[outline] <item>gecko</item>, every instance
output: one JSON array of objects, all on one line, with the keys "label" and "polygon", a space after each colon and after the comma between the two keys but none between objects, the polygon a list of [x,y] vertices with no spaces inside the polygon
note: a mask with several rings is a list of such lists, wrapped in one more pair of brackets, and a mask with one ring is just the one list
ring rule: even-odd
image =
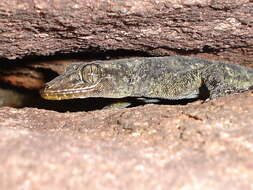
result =
[{"label": "gecko", "polygon": [[[192,99],[204,97],[209,100],[234,93],[239,93],[253,88],[253,69],[233,64],[216,61],[211,61],[203,59],[181,56],[166,56],[164,57],[151,57],[131,58],[114,60],[98,61],[88,62],[90,63],[81,62],[73,63],[66,67],[65,73],[48,82],[40,92],[41,96],[45,99],[52,100],[60,100],[78,98],[88,98],[92,97],[113,98],[118,99],[128,97],[136,97],[148,102],[161,99],[171,100]],[[121,106],[126,107],[131,103]]]}]

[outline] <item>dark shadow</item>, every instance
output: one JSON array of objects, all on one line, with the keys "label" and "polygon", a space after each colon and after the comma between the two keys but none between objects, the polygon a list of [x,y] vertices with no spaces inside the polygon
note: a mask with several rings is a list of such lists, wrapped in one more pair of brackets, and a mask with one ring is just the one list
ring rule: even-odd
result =
[{"label": "dark shadow", "polygon": [[[120,99],[108,98],[92,98],[78,99],[62,100],[58,101],[54,100],[46,100],[40,97],[38,91],[29,90],[15,87],[11,88],[4,84],[0,84],[0,102],[8,102],[3,105],[0,104],[0,106],[9,106],[18,108],[22,108],[26,107],[51,110],[61,112],[71,112],[86,111],[99,110],[104,108],[115,102],[129,102],[132,104],[127,107],[133,107],[147,104],[145,101],[134,97],[128,97]],[[151,104],[170,105],[185,105],[192,102],[196,101],[197,99],[170,100],[165,99],[156,99],[159,101]],[[8,95],[3,96],[3,91],[6,90]],[[151,102],[154,99],[146,98],[147,101]]]},{"label": "dark shadow", "polygon": [[28,65],[38,61],[42,62],[46,61],[59,60],[77,59],[90,60],[102,60],[117,59],[121,58],[138,57],[150,57],[151,55],[142,51],[124,50],[125,49],[111,50],[104,51],[97,49],[89,49],[88,51],[86,50],[81,51],[83,52],[73,53],[65,53],[67,54],[61,53],[57,53],[57,51],[54,55],[50,56],[40,56],[35,54],[26,56],[21,59],[18,58],[14,60],[10,60],[2,57],[0,57],[0,62],[2,63],[0,64],[5,63],[9,65],[16,66],[20,65],[21,66]]}]

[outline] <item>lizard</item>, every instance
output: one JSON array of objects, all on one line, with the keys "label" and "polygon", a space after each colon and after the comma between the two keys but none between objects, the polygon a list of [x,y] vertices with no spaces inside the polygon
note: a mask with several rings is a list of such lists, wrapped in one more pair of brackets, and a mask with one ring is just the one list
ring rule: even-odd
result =
[{"label": "lizard", "polygon": [[[105,98],[117,98],[132,97],[148,99],[162,99],[175,100],[199,98],[205,93],[206,99],[208,100],[234,93],[242,92],[253,88],[253,69],[233,64],[216,61],[211,61],[203,59],[181,56],[166,56],[164,57],[150,57],[134,58],[100,61],[95,61],[87,63],[83,62],[74,63],[66,67],[65,73],[48,82],[40,92],[41,96],[45,99],[52,100],[58,100],[78,98],[100,97]],[[130,104],[123,104],[124,108]],[[205,89],[204,91],[200,89]]]}]

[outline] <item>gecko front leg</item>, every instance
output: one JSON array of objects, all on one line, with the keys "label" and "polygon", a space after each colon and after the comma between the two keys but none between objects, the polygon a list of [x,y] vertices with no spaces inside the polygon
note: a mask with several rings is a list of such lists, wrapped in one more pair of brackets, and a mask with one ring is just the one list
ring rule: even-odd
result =
[{"label": "gecko front leg", "polygon": [[201,73],[204,86],[208,89],[209,93],[209,99],[212,99],[235,93],[239,93],[249,90],[245,88],[239,88],[233,85],[229,84],[225,82],[225,75],[226,67],[222,64],[213,64],[215,65],[211,65],[204,69],[203,69]]}]

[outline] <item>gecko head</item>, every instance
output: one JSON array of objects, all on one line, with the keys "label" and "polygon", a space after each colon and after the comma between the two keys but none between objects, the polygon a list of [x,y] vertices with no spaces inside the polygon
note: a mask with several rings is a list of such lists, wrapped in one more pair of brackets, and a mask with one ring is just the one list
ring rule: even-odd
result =
[{"label": "gecko head", "polygon": [[45,99],[53,100],[57,100],[79,98],[98,97],[119,98],[124,97],[129,95],[127,90],[123,90],[129,85],[124,83],[126,78],[124,70],[119,66],[112,65],[103,63],[96,62],[94,63],[81,63],[73,64],[67,67],[65,73],[57,77],[51,81],[46,84],[44,88],[40,92],[41,96]]}]

